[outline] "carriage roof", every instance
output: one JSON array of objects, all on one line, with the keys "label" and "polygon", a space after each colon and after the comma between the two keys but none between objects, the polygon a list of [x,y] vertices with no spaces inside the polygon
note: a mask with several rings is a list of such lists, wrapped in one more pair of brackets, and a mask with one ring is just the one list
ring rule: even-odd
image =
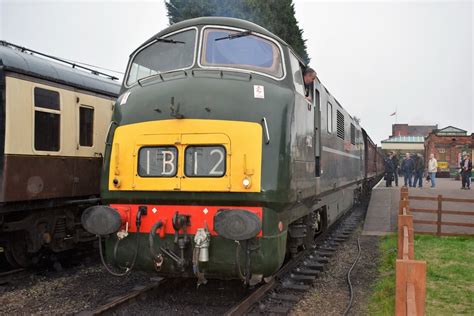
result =
[{"label": "carriage roof", "polygon": [[28,50],[23,51],[12,47],[5,41],[0,44],[0,68],[9,71],[63,84],[109,96],[115,97],[119,94],[120,86],[117,82],[114,82],[111,78],[107,78],[75,68],[70,65],[63,64],[46,58],[40,57],[28,52]]}]

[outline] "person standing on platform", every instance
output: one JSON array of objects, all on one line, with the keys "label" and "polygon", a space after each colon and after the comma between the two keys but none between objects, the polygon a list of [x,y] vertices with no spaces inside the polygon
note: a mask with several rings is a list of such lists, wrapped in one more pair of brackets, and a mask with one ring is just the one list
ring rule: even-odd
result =
[{"label": "person standing on platform", "polygon": [[437,170],[437,161],[434,156],[434,154],[430,154],[430,158],[428,162],[428,172],[430,177],[431,183],[431,188],[434,188],[436,185],[436,181],[435,181]]},{"label": "person standing on platform", "polygon": [[472,169],[472,162],[468,154],[465,154],[463,159],[460,164],[461,169],[462,187],[461,189],[465,189],[469,190],[470,188],[470,181]]},{"label": "person standing on platform", "polygon": [[395,185],[398,187],[398,178],[399,160],[397,154],[397,153],[392,152],[392,161],[394,168],[394,173],[393,171]]},{"label": "person standing on platform", "polygon": [[394,167],[392,159],[392,154],[390,151],[384,159],[384,179],[386,182],[386,187],[391,187],[392,185],[394,169]]},{"label": "person standing on platform", "polygon": [[406,153],[401,165],[401,171],[404,177],[404,186],[407,186],[412,187],[412,176],[414,169],[414,162],[409,153]]},{"label": "person standing on platform", "polygon": [[415,165],[415,177],[413,185],[413,187],[416,187],[418,181],[418,187],[421,188],[422,188],[423,176],[424,166],[424,162],[423,158],[421,154],[419,154],[416,156]]}]

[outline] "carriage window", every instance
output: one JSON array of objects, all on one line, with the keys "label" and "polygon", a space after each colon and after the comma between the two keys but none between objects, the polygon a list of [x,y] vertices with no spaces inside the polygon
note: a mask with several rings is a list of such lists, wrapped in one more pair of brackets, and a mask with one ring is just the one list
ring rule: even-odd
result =
[{"label": "carriage window", "polygon": [[136,82],[140,79],[160,73],[175,70],[187,68],[192,66],[194,59],[196,30],[192,29],[157,39],[151,44],[136,54],[130,67],[126,83],[130,85]]},{"label": "carriage window", "polygon": [[332,111],[332,107],[331,103],[328,102],[327,105],[327,129],[328,133],[332,133],[333,132],[333,128]]},{"label": "carriage window", "polygon": [[34,91],[35,107],[39,107],[49,109],[56,110],[60,110],[59,103],[59,94],[57,91],[53,91],[35,87]]},{"label": "carriage window", "polygon": [[304,96],[305,94],[305,89],[303,79],[303,75],[302,70],[300,66],[300,64],[297,58],[291,53],[290,52],[290,57],[291,69],[293,80],[296,92]]},{"label": "carriage window", "polygon": [[34,88],[34,104],[35,108],[34,127],[34,146],[35,150],[46,151],[59,151],[60,147],[60,101],[59,92],[40,88]]},{"label": "carriage window", "polygon": [[214,29],[206,29],[204,33],[203,44],[203,49],[201,59],[201,64],[207,66],[222,67],[239,68],[257,71],[272,75],[279,78],[283,77],[283,71],[281,55],[279,48],[273,42],[245,31],[241,32],[232,30]]},{"label": "carriage window", "polygon": [[344,120],[344,116],[338,109],[337,112],[337,136],[342,139],[344,140],[345,138],[345,133]]},{"label": "carriage window", "polygon": [[80,129],[79,134],[79,142],[80,146],[84,146],[93,147],[93,134],[94,112],[94,108],[82,107],[81,105],[80,110],[80,120],[79,125]]}]

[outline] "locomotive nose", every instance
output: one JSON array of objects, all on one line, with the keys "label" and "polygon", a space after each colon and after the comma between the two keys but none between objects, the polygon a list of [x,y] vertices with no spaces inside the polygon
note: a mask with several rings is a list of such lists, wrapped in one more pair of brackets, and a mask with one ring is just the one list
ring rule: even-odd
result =
[{"label": "locomotive nose", "polygon": [[101,205],[98,205],[87,208],[83,213],[81,219],[82,224],[85,229],[90,233],[96,235],[108,235],[117,232],[120,228],[122,224],[122,218],[117,210],[113,208],[106,206]]}]

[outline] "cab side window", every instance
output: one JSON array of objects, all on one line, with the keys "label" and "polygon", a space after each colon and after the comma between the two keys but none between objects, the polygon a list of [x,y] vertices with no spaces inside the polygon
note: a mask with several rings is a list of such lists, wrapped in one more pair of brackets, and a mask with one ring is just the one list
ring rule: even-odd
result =
[{"label": "cab side window", "polygon": [[60,97],[59,92],[36,87],[34,90],[34,148],[39,151],[59,151],[60,147]]},{"label": "cab side window", "polygon": [[332,111],[332,104],[328,102],[327,105],[327,131],[328,133],[332,133],[333,131]]},{"label": "cab side window", "polygon": [[290,53],[291,75],[292,75],[295,88],[295,91],[300,94],[304,96],[305,94],[302,69],[298,60],[291,51]]}]

